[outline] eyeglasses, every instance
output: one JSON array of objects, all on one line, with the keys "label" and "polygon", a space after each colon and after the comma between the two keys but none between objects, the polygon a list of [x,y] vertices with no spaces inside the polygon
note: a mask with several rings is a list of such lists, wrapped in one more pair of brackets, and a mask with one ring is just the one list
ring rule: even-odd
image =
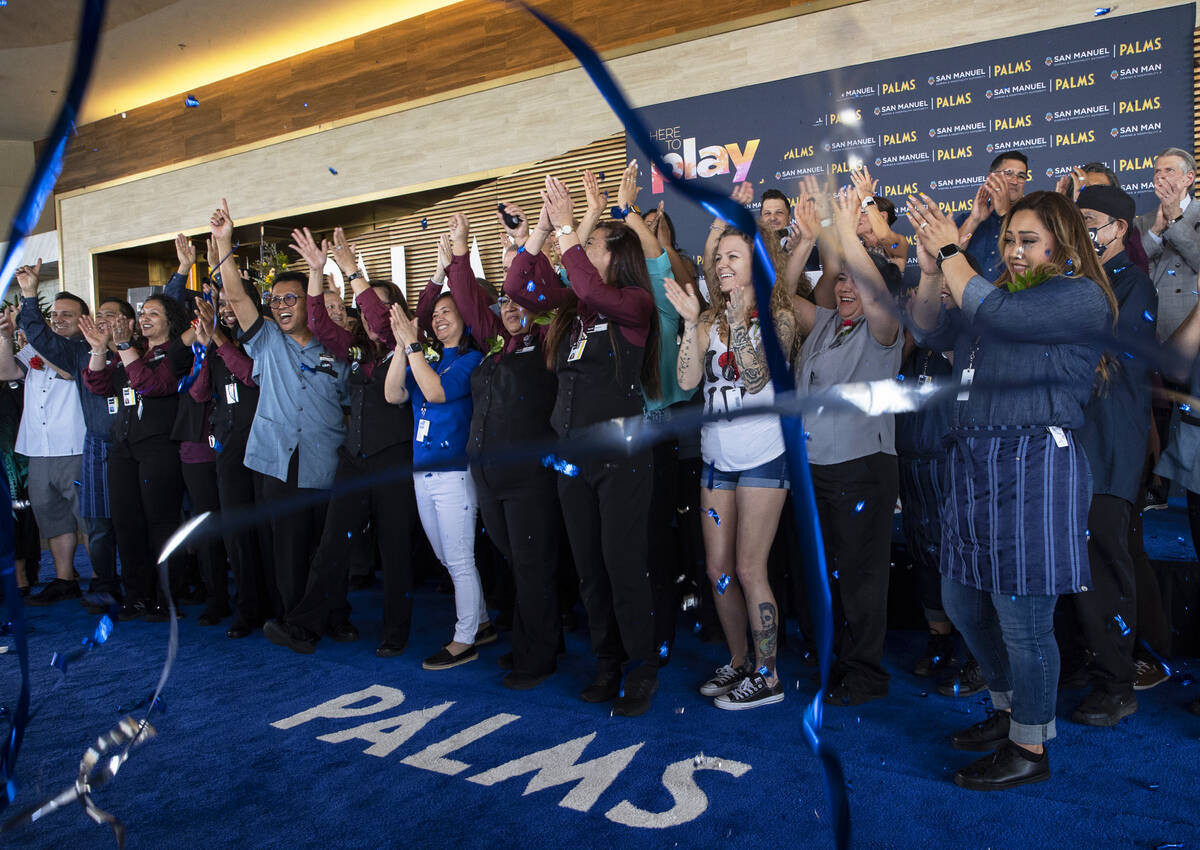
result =
[{"label": "eyeglasses", "polygon": [[497,301],[498,306],[502,308],[511,302],[511,298],[507,296],[500,296]]},{"label": "eyeglasses", "polygon": [[1024,182],[1030,180],[1030,175],[1028,171],[1021,170],[1021,171],[1009,168],[1007,169],[992,171],[991,173],[1000,175],[1008,179],[1016,179]]},{"label": "eyeglasses", "polygon": [[272,307],[276,307],[282,305],[289,307],[294,307],[298,300],[298,296],[293,293],[289,293],[283,296],[274,296],[270,298],[268,302]]}]

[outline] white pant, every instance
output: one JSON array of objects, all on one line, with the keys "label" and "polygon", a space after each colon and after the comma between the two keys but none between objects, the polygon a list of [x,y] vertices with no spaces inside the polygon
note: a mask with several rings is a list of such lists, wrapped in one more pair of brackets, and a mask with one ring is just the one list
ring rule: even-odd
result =
[{"label": "white pant", "polygon": [[415,472],[414,484],[420,520],[436,556],[448,571],[454,585],[457,620],[454,638],[458,643],[473,644],[479,627],[489,621],[474,557],[475,525],[478,506],[473,478],[468,471]]}]

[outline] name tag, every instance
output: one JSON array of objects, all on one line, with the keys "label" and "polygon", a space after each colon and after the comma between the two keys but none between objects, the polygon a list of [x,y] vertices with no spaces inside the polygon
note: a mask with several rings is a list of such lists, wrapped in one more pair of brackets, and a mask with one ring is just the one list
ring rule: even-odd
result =
[{"label": "name tag", "polygon": [[1048,430],[1059,448],[1066,448],[1068,445],[1068,441],[1064,431],[1060,426],[1048,426]]},{"label": "name tag", "polygon": [[577,361],[581,358],[586,346],[587,337],[584,333],[571,349],[568,355],[567,361],[572,362]]},{"label": "name tag", "polygon": [[608,329],[608,321],[600,322],[593,325],[589,330],[589,332],[594,331],[600,331]]},{"label": "name tag", "polygon": [[238,403],[239,399],[238,390],[238,386],[236,382],[230,382],[225,385],[225,393],[226,403],[230,405]]},{"label": "name tag", "polygon": [[130,407],[134,406],[137,402],[136,393],[132,387],[126,387],[122,388],[121,393],[122,402],[125,406]]},{"label": "name tag", "polygon": [[528,345],[519,349],[514,352],[516,354],[522,354],[532,352],[536,350],[536,345]]},{"label": "name tag", "polygon": [[416,433],[416,440],[419,444],[425,442],[429,432],[430,424],[429,420],[421,418],[418,423]]},{"label": "name tag", "polygon": [[148,362],[151,364],[156,363],[163,359],[166,355],[165,352],[160,352],[151,358]]},{"label": "name tag", "polygon": [[972,368],[965,368],[961,374],[961,388],[957,396],[957,401],[964,402],[968,400],[969,396],[969,388],[972,384],[975,370]]},{"label": "name tag", "polygon": [[919,375],[918,378],[918,387],[922,387],[932,383],[932,378],[928,375]]},{"label": "name tag", "polygon": [[117,396],[111,396],[107,398],[108,411],[111,416],[117,413],[119,409],[119,402]]}]

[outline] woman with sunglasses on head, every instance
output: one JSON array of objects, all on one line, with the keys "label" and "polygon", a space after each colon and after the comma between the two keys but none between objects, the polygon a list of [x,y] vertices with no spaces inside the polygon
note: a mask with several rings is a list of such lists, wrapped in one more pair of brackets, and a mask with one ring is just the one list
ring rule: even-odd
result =
[{"label": "woman with sunglasses on head", "polygon": [[[188,392],[197,402],[209,402],[208,426],[211,445],[216,454],[217,489],[221,510],[229,512],[248,508],[256,503],[254,477],[244,463],[247,440],[258,402],[259,388],[253,377],[254,363],[237,339],[237,318],[222,287],[216,288],[216,304],[196,299],[196,332],[198,341],[208,347],[208,355]],[[281,616],[282,610],[275,579],[268,528],[264,524],[225,534],[225,548],[233,574],[236,591],[235,620],[225,634],[231,638],[244,638],[270,618]],[[241,287],[246,298],[261,304],[261,294],[252,282],[240,275],[228,285]],[[214,241],[209,239],[209,266],[215,277],[220,264]]]},{"label": "woman with sunglasses on head", "polygon": [[[131,344],[131,327],[120,323],[104,329],[88,316],[81,317],[80,329],[91,348],[91,358],[83,376],[85,386],[93,393],[110,398],[118,409],[108,461],[108,483],[113,524],[122,563],[122,576],[126,594],[119,618],[164,622],[169,618],[164,587],[156,587],[156,566],[159,553],[179,524],[184,486],[178,444],[170,439],[178,407],[178,383],[192,369],[193,354],[180,338],[188,328],[187,314],[174,298],[154,294],[145,300],[137,323],[148,345],[143,353]],[[106,363],[106,351],[111,336],[120,358]]]},{"label": "woman with sunglasses on head", "polygon": [[[997,790],[1050,778],[1045,743],[1054,737],[1060,661],[1052,617],[1059,594],[1083,592],[1091,583],[1087,547],[1087,522],[1091,496],[1089,464],[1073,433],[1082,426],[1094,383],[1108,374],[1099,339],[1112,332],[1117,303],[1078,208],[1056,192],[1036,192],[1015,201],[1002,222],[1000,241],[1005,267],[995,285],[973,273],[958,247],[958,230],[931,199],[910,197],[908,214],[917,236],[922,278],[910,308],[919,345],[954,352],[955,383],[961,385],[954,404],[948,450],[941,564],[944,608],[973,653],[988,684],[996,714],[951,737],[956,749],[991,753],[955,773],[955,784],[974,790]],[[941,289],[950,291],[950,304],[942,306]]]},{"label": "woman with sunglasses on head", "polygon": [[[391,331],[396,340],[396,355],[389,364],[385,381],[385,400],[396,405],[410,399],[413,422],[413,479],[419,518],[437,558],[449,572],[454,588],[456,623],[453,639],[421,664],[427,670],[446,669],[478,659],[477,646],[494,642],[498,634],[488,615],[474,553],[476,521],[478,505],[473,481],[464,458],[472,418],[471,375],[484,356],[475,346],[452,294],[440,294],[441,284],[431,280],[419,300],[428,312],[428,320],[410,317],[400,303],[391,305]],[[431,334],[438,344],[428,354],[418,337],[422,329]]]},{"label": "woman with sunglasses on head", "polygon": [[[469,222],[458,212],[449,221],[450,260],[445,270],[453,301],[476,342],[487,353],[471,375],[472,416],[467,450],[482,522],[488,535],[511,565],[515,587],[511,656],[500,662],[511,670],[502,680],[505,687],[518,690],[533,688],[554,672],[562,635],[555,579],[559,539],[557,523],[545,521],[558,509],[554,473],[534,461],[514,463],[503,460],[505,452],[525,444],[553,441],[550,419],[557,383],[546,363],[543,349],[548,323],[539,320],[540,312],[526,309],[504,294],[496,306],[477,281],[469,263]],[[507,204],[504,211],[520,223],[508,231],[518,244],[528,237],[527,219],[519,206]]]},{"label": "woman with sunglasses on head", "polygon": [[[546,362],[555,369],[558,387],[550,423],[560,438],[608,440],[625,445],[624,419],[640,420],[646,395],[656,397],[659,392],[657,314],[640,240],[626,224],[605,221],[591,231],[584,246],[578,240],[571,197],[564,183],[548,176],[541,192],[543,204],[536,227],[508,270],[503,292],[530,310],[557,308],[545,342]],[[657,685],[658,655],[654,642],[654,616],[647,560],[649,503],[653,477],[651,450],[617,451],[610,455],[556,459],[558,493],[581,584],[598,669],[592,682],[580,695],[585,702],[604,702],[617,698],[614,714],[634,717],[648,710]],[[571,289],[563,285],[541,250],[551,232],[556,232]]]},{"label": "woman with sunglasses on head", "polygon": [[365,327],[356,338],[329,313],[319,277],[310,276],[307,294],[307,323],[317,340],[338,360],[349,363],[350,417],[345,441],[338,450],[338,465],[322,538],[313,559],[311,577],[302,599],[279,625],[288,632],[287,646],[301,652],[311,652],[322,633],[342,642],[356,640],[360,633],[349,621],[348,564],[344,559],[346,540],[372,524],[384,569],[383,637],[375,655],[394,658],[406,651],[411,621],[411,555],[416,506],[410,475],[398,481],[386,476],[368,486],[355,486],[355,480],[412,465],[412,414],[407,403],[390,403],[385,397],[385,378],[395,347],[389,312],[393,304],[407,315],[407,304],[398,287],[390,282],[368,283],[356,267],[356,252],[340,227],[334,229],[332,246],[324,240],[318,245],[307,228],[293,231],[293,247],[312,268],[322,268],[329,251],[351,284]]}]

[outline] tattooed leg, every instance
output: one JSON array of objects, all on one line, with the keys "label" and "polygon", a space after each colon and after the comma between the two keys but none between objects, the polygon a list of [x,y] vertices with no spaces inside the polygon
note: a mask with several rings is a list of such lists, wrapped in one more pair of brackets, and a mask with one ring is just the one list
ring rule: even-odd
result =
[{"label": "tattooed leg", "polygon": [[758,604],[758,622],[752,630],[758,666],[767,668],[766,678],[770,683],[777,678],[776,671],[777,640],[778,634],[775,604],[767,602]]}]

